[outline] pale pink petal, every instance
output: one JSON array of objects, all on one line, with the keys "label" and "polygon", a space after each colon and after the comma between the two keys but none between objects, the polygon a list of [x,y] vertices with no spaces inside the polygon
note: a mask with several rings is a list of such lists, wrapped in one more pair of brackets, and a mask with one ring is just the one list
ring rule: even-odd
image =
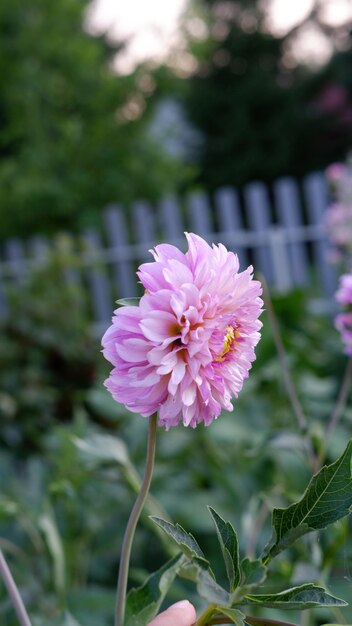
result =
[{"label": "pale pink petal", "polygon": [[135,363],[142,361],[146,361],[147,357],[147,353],[149,349],[149,344],[143,339],[139,339],[133,338],[131,339],[126,339],[121,342],[117,342],[115,345],[116,352],[121,358],[127,362]]},{"label": "pale pink petal", "polygon": [[186,365],[184,361],[180,359],[178,359],[172,371],[171,379],[173,383],[177,385],[183,380],[186,370]]}]

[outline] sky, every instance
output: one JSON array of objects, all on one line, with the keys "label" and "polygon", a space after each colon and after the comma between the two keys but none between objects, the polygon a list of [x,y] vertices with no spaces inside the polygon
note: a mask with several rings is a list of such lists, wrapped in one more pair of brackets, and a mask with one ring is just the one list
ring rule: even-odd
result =
[{"label": "sky", "polygon": [[[117,70],[126,73],[130,72],[138,62],[150,59],[162,60],[172,46],[176,46],[179,40],[178,25],[179,19],[187,4],[187,0],[127,0],[93,0],[88,18],[88,29],[96,33],[108,31],[112,37],[130,39],[125,52],[118,55],[116,63]],[[312,0],[267,0],[270,11],[270,17],[271,29],[279,34],[284,32],[305,17],[309,12],[313,4]],[[302,34],[298,43],[296,55],[299,60],[310,59],[312,63],[324,63],[328,58],[331,52],[331,46],[328,40],[311,28],[307,28]],[[324,0],[324,15],[330,23],[337,25],[352,16],[352,0]]]}]

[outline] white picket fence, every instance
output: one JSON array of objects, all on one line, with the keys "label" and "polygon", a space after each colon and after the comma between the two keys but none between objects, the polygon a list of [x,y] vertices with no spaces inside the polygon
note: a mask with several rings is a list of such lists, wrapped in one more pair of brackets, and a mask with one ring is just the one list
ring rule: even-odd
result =
[{"label": "white picket fence", "polygon": [[212,199],[200,192],[189,195],[182,203],[175,197],[167,197],[156,207],[151,207],[145,202],[136,202],[127,217],[121,207],[111,204],[102,212],[103,228],[100,232],[91,229],[84,232],[80,239],[62,235],[50,240],[37,236],[26,242],[16,239],[8,240],[0,252],[0,316],[7,315],[6,284],[16,282],[19,286],[34,266],[45,259],[50,249],[66,245],[67,253],[79,256],[79,263],[63,273],[63,281],[85,281],[89,289],[93,317],[96,324],[103,326],[110,320],[116,298],[135,296],[138,292],[135,270],[140,262],[149,258],[148,250],[158,242],[165,241],[185,248],[184,230],[195,232],[211,242],[221,242],[238,253],[243,268],[252,262],[256,271],[263,273],[272,287],[284,293],[296,287],[312,287],[327,302],[336,286],[336,277],[328,259],[328,243],[323,221],[328,198],[324,174],[317,172],[307,176],[301,184],[289,177],[278,179],[269,190],[265,184],[257,182],[247,185],[240,195],[234,188],[220,188]]}]

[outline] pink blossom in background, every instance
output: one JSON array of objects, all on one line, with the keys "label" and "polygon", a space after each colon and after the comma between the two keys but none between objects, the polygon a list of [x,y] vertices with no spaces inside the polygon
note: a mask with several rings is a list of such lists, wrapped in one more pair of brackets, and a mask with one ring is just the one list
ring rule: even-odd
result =
[{"label": "pink blossom in background", "polygon": [[335,203],[326,210],[325,221],[328,231],[330,240],[337,246],[342,247],[347,247],[352,246],[352,206],[346,206],[342,204]]},{"label": "pink blossom in background", "polygon": [[340,277],[339,287],[335,295],[337,301],[345,306],[352,305],[352,274],[345,274]]},{"label": "pink blossom in background", "polygon": [[335,326],[341,335],[341,339],[345,346],[344,352],[352,357],[352,313],[351,309],[352,301],[352,273],[342,274],[339,280],[339,288],[335,294],[335,298],[339,303],[348,308],[345,312],[338,314],[335,318]]},{"label": "pink blossom in background", "polygon": [[332,164],[326,168],[325,173],[328,180],[332,185],[339,183],[343,178],[346,173],[346,165],[342,163],[334,163]]},{"label": "pink blossom in background", "polygon": [[341,313],[336,316],[335,321],[335,326],[341,335],[341,339],[344,344],[344,351],[347,355],[352,356],[352,311],[347,313]]},{"label": "pink blossom in background", "polygon": [[254,349],[260,338],[261,323],[258,319],[262,311],[261,286],[259,281],[253,280],[252,266],[240,273],[237,255],[228,251],[222,244],[210,246],[200,237],[194,234],[186,234],[189,248],[185,254],[175,247],[167,244],[158,245],[152,252],[154,262],[142,264],[137,274],[146,291],[138,306],[121,307],[115,311],[112,324],[102,339],[104,357],[115,366],[105,384],[115,400],[122,403],[130,410],[146,417],[158,411],[159,425],[168,429],[182,421],[183,425],[193,427],[202,422],[207,425],[217,418],[222,410],[233,411],[231,399],[237,396],[255,358]]}]

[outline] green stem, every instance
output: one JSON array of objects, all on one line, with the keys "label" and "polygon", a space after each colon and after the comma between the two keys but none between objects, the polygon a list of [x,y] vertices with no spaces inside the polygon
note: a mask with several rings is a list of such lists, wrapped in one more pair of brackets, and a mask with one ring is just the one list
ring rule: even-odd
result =
[{"label": "green stem", "polygon": [[156,441],[157,415],[155,412],[149,419],[148,442],[145,471],[140,491],[131,512],[124,536],[121,553],[120,564],[117,588],[115,622],[115,626],[123,626],[125,614],[126,595],[129,565],[132,544],[137,524],[141,513],[148,495],[151,482],[154,464]]},{"label": "green stem", "polygon": [[13,605],[20,624],[23,626],[32,626],[30,621],[21,597],[15,582],[13,578],[4,556],[0,549],[0,575],[4,582],[6,588],[11,599]]},{"label": "green stem", "polygon": [[211,619],[215,612],[216,614],[217,607],[215,604],[211,604],[206,608],[197,620],[194,625],[195,626],[207,626],[211,623]]},{"label": "green stem", "polygon": [[315,471],[318,471],[324,462],[327,446],[327,444],[337,425],[346,406],[351,387],[352,377],[352,356],[348,360],[341,385],[337,400],[329,419],[324,438],[325,444],[324,449],[320,453],[316,461],[316,466]]},{"label": "green stem", "polygon": [[316,460],[310,439],[307,436],[307,430],[308,426],[307,419],[303,411],[291,374],[285,349],[282,339],[279,325],[271,298],[269,289],[264,275],[259,276],[263,289],[263,298],[272,332],[275,345],[281,366],[282,373],[287,393],[301,433],[304,437],[306,445],[307,455],[310,466],[314,471],[316,464]]},{"label": "green stem", "polygon": [[337,401],[333,411],[330,418],[326,433],[327,437],[330,437],[332,433],[335,429],[340,418],[345,408],[347,402],[352,380],[352,356],[348,360],[343,379]]}]

